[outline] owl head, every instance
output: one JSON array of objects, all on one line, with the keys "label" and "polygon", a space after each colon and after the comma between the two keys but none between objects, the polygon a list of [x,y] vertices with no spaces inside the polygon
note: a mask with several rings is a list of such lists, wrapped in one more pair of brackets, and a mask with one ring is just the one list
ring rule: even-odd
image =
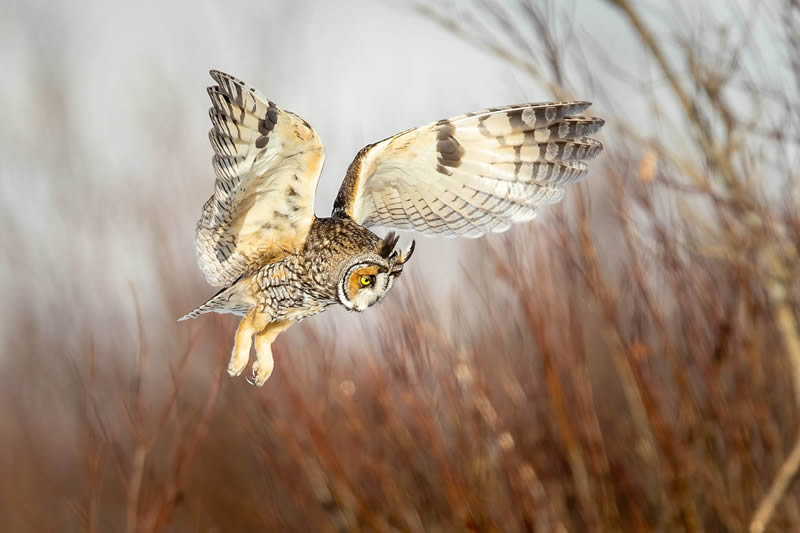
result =
[{"label": "owl head", "polygon": [[392,286],[393,282],[402,272],[404,265],[413,254],[415,244],[414,240],[402,251],[394,250],[399,237],[391,231],[386,237],[382,239],[376,249],[367,251],[354,257],[347,261],[341,271],[338,290],[339,302],[349,310],[361,312],[380,301]]}]

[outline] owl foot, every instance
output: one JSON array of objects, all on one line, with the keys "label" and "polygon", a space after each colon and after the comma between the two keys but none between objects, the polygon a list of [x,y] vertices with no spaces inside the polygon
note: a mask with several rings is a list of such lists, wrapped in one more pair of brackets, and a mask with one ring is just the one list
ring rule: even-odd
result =
[{"label": "owl foot", "polygon": [[277,335],[274,328],[268,326],[265,330],[255,336],[255,348],[257,357],[252,366],[252,377],[248,378],[248,382],[257,386],[261,386],[265,383],[272,373],[274,368],[274,361],[271,348],[271,344]]},{"label": "owl foot", "polygon": [[252,385],[259,386],[259,387],[263,385],[271,375],[274,368],[274,362],[270,354],[269,361],[263,364],[258,360],[254,361],[251,372],[253,374],[245,379]]},{"label": "owl foot", "polygon": [[274,367],[274,361],[271,346],[277,336],[291,325],[292,321],[285,320],[269,323],[262,331],[255,335],[255,349],[257,358],[252,365],[251,375],[248,379],[248,382],[257,386],[262,386],[272,374]]}]

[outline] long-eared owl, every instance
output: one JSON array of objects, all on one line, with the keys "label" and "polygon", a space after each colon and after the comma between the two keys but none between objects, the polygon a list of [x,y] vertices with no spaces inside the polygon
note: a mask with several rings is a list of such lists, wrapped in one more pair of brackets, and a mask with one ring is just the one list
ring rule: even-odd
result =
[{"label": "long-eared owl", "polygon": [[251,346],[254,342],[257,359],[253,364],[251,382],[261,386],[273,371],[271,344],[290,325],[336,304],[360,312],[380,301],[400,275],[414,248],[414,242],[404,249],[396,249],[398,237],[390,231],[383,239],[368,229],[376,226],[413,230],[429,236],[478,237],[488,232],[504,232],[514,223],[532,220],[540,206],[561,201],[566,186],[583,178],[587,171],[586,161],[602,151],[602,143],[587,137],[601,129],[604,120],[580,115],[591,104],[581,101],[521,104],[478,111],[411,129],[360,149],[347,171],[329,218],[317,218],[313,212],[314,196],[324,159],[322,143],[310,125],[297,115],[278,107],[253,88],[226,73],[210,71],[216,85],[209,88],[211,129],[209,135],[214,154],[212,161],[216,176],[214,193],[205,204],[195,232],[198,263],[209,283],[223,288],[207,302],[180,319],[189,319],[210,311],[242,315],[227,372],[239,376],[249,361]]}]

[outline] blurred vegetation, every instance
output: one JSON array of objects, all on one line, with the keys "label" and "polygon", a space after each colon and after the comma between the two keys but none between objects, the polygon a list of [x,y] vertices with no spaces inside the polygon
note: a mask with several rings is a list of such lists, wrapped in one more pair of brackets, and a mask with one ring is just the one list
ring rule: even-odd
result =
[{"label": "blurred vegetation", "polygon": [[[800,531],[800,492],[792,483],[800,461],[799,206],[800,86],[800,3],[790,0],[761,4],[723,28],[696,13],[684,13],[686,25],[654,31],[631,2],[609,0],[626,20],[665,91],[653,93],[646,116],[616,115],[613,95],[604,94],[603,77],[614,75],[614,58],[599,66],[586,49],[602,52],[602,43],[586,43],[568,29],[569,12],[556,2],[485,2],[461,10],[418,7],[420,14],[549,87],[556,98],[580,97],[571,87],[595,87],[594,113],[607,119],[604,155],[591,167],[589,187],[575,187],[546,220],[487,240],[464,262],[465,285],[451,305],[464,307],[446,327],[424,280],[411,267],[364,335],[341,335],[309,321],[276,341],[276,372],[264,388],[254,389],[224,375],[235,320],[213,316],[180,327],[141,311],[118,327],[139,337],[133,346],[108,341],[111,332],[88,325],[65,347],[58,327],[36,320],[37,311],[20,305],[4,348],[9,360],[2,375],[0,512],[4,531],[748,531]],[[177,317],[196,303],[206,287],[186,284],[157,243],[159,222],[144,222],[161,263],[164,305]],[[767,18],[784,83],[776,86],[757,69],[763,52],[752,31],[756,15]]]}]

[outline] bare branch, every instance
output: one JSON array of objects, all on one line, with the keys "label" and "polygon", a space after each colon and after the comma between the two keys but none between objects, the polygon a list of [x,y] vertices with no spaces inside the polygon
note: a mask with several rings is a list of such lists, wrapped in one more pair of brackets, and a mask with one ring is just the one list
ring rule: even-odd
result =
[{"label": "bare branch", "polygon": [[774,512],[800,468],[800,436],[798,436],[791,452],[781,467],[770,488],[760,503],[756,511],[750,524],[750,533],[761,533],[765,530],[771,519]]}]

